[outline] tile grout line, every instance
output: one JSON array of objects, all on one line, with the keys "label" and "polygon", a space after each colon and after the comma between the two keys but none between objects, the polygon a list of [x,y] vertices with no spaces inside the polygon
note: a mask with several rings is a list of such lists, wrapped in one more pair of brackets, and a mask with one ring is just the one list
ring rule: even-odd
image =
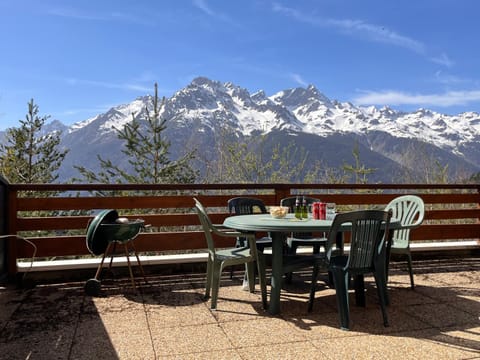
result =
[{"label": "tile grout line", "polygon": [[138,290],[141,296],[142,300],[142,306],[145,317],[146,322],[151,344],[151,346],[154,356],[155,360],[157,357],[157,355],[154,342],[153,339],[153,335],[151,329],[148,313],[147,315],[147,309],[145,301],[144,294],[141,288]]}]

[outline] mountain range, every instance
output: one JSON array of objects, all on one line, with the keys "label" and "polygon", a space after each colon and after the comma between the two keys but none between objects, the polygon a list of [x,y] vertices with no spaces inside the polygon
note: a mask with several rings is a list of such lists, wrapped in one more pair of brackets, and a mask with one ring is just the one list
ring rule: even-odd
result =
[{"label": "mountain range", "polygon": [[[480,114],[473,112],[467,112],[452,116],[421,108],[414,112],[401,112],[388,107],[381,108],[356,106],[350,103],[331,100],[312,85],[280,91],[269,97],[263,90],[252,94],[245,89],[230,82],[223,83],[200,76],[166,100],[160,116],[168,121],[165,134],[171,142],[170,150],[173,158],[193,149],[209,160],[216,159],[216,142],[222,140],[222,133],[226,128],[240,142],[252,136],[265,135],[266,144],[287,146],[291,142],[307,151],[310,165],[319,160],[323,165],[337,168],[346,163],[354,163],[352,152],[355,144],[358,148],[362,165],[378,170],[369,176],[369,181],[400,183],[408,179],[398,178],[407,172],[420,174],[422,165],[418,159],[432,159],[443,166],[447,165],[450,176],[480,173]],[[70,150],[60,170],[60,180],[65,181],[78,174],[72,165],[81,165],[95,171],[98,166],[97,155],[120,164],[126,161],[121,152],[122,146],[115,131],[132,119],[132,112],[140,117],[147,107],[151,107],[151,95],[136,98],[130,103],[117,106],[89,119],[67,126],[58,121],[47,124],[45,131],[62,131],[62,145]],[[201,171],[202,162],[196,164]]]}]

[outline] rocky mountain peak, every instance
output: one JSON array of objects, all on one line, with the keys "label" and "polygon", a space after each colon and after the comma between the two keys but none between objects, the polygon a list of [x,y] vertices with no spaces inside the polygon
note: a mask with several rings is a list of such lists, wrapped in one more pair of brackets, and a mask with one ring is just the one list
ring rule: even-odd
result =
[{"label": "rocky mountain peak", "polygon": [[[371,134],[375,134],[375,141],[380,144],[378,139],[387,137],[391,141],[414,141],[423,142],[463,158],[467,162],[480,168],[480,115],[472,112],[452,116],[444,115],[425,109],[410,113],[401,112],[390,108],[360,107],[350,103],[331,100],[312,85],[283,90],[269,97],[263,90],[251,94],[248,90],[230,82],[223,83],[203,77],[197,77],[189,84],[167,99],[162,117],[169,121],[169,132],[174,133],[175,140],[184,145],[187,139],[216,134],[228,125],[239,137],[259,133],[266,134],[283,133],[317,137],[321,139],[335,137],[340,134],[358,137],[364,141]],[[68,142],[78,144],[97,141],[96,151],[102,148],[102,136],[114,136],[114,130],[119,128],[132,119],[132,113],[140,115],[151,101],[151,96],[147,95],[136,99],[130,103],[117,106],[104,113],[71,126],[68,132],[74,139],[66,135],[64,147],[69,147]],[[85,152],[93,149],[82,146],[78,151]],[[378,145],[378,151],[382,152],[385,145]],[[368,144],[372,152],[376,149],[375,145]],[[84,157],[96,158],[97,153]],[[110,147],[103,151],[111,151]]]}]

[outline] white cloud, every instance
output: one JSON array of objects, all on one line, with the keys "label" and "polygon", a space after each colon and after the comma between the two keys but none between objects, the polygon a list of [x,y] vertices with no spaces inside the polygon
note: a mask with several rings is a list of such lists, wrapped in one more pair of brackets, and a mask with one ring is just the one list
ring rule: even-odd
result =
[{"label": "white cloud", "polygon": [[342,20],[328,19],[324,23],[327,25],[349,33],[356,36],[362,36],[370,41],[385,43],[405,48],[421,54],[425,53],[425,48],[424,44],[416,40],[397,33],[385,27],[367,23],[360,20]]},{"label": "white cloud", "polygon": [[70,18],[81,20],[93,20],[95,21],[107,19],[103,16],[95,15],[87,13],[85,13],[77,9],[67,8],[53,8],[49,10],[48,11],[49,14],[54,16]]},{"label": "white cloud", "polygon": [[96,114],[104,112],[111,108],[115,106],[118,106],[118,104],[114,105],[112,105],[98,106],[90,108],[83,108],[69,109],[55,113],[55,116],[71,116],[83,114],[87,113],[88,114]]},{"label": "white cloud", "polygon": [[290,73],[290,78],[295,82],[302,86],[306,86],[309,84],[298,74],[292,73],[291,75]]},{"label": "white cloud", "polygon": [[55,16],[75,19],[79,20],[96,21],[110,21],[123,22],[151,26],[155,25],[154,21],[149,20],[147,16],[136,16],[130,13],[115,12],[107,13],[97,13],[85,12],[81,10],[73,8],[53,8],[46,11],[51,15]]},{"label": "white cloud", "polygon": [[453,67],[454,63],[445,53],[442,53],[440,56],[431,58],[431,62],[432,61],[436,63],[450,68],[451,67]]},{"label": "white cloud", "polygon": [[231,18],[224,14],[213,10],[206,2],[205,0],[193,0],[193,5],[209,16],[217,19],[223,21],[233,24],[233,22]]},{"label": "white cloud", "polygon": [[194,0],[192,4],[201,10],[205,13],[210,16],[215,16],[215,12],[212,10],[210,8],[206,3],[204,0]]},{"label": "white cloud", "polygon": [[143,85],[132,83],[113,83],[97,81],[89,80],[85,80],[73,78],[66,79],[67,83],[73,86],[80,85],[86,85],[90,86],[107,88],[112,89],[116,89],[132,91],[148,92],[152,91],[153,86],[148,87]]},{"label": "white cloud", "polygon": [[414,94],[398,91],[392,91],[390,90],[377,92],[373,91],[369,91],[364,94],[357,97],[352,100],[356,105],[406,105],[429,106],[446,107],[460,105],[466,105],[473,102],[480,102],[480,90],[449,91],[437,94]]},{"label": "white cloud", "polygon": [[436,71],[434,81],[445,85],[459,84],[474,83],[474,81],[470,79],[463,78],[453,75],[444,73],[441,71]]},{"label": "white cloud", "polygon": [[437,57],[428,57],[427,52],[427,48],[423,42],[407,36],[398,33],[384,26],[377,25],[368,23],[361,20],[349,19],[342,19],[324,18],[304,13],[292,8],[286,7],[275,2],[272,9],[276,12],[281,13],[294,19],[301,22],[320,27],[331,28],[350,36],[361,37],[369,41],[389,44],[400,47],[419,54],[426,57],[431,61],[444,66],[449,67],[453,66],[454,62],[444,53]]}]

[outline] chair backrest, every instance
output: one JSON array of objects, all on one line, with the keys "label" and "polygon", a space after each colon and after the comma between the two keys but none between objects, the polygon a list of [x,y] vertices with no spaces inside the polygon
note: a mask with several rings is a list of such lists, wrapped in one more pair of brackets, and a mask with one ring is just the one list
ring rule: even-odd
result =
[{"label": "chair backrest", "polygon": [[194,198],[195,204],[195,208],[199,217],[200,222],[203,228],[205,235],[209,252],[213,255],[215,255],[215,246],[212,235],[212,232],[214,232],[214,226],[211,221],[204,207],[198,199]]},{"label": "chair backrest", "polygon": [[419,196],[411,195],[405,195],[396,198],[386,205],[385,211],[392,211],[392,217],[400,221],[402,226],[408,226],[408,229],[400,229],[394,231],[392,246],[394,248],[405,248],[409,247],[410,233],[411,229],[415,228],[421,225],[424,219],[425,210],[423,201]]},{"label": "chair backrest", "polygon": [[[284,206],[289,207],[289,212],[293,213],[295,210],[295,208],[297,196],[292,196],[294,197],[289,197],[281,199],[280,204],[280,206]],[[311,232],[305,233],[303,232],[301,233],[296,232],[292,234],[293,237],[301,239],[308,239],[312,238],[312,234]],[[320,199],[315,198],[306,196],[305,197],[299,196],[301,202],[304,198],[307,206],[311,206],[314,202],[320,202]]]},{"label": "chair backrest", "polygon": [[263,201],[259,199],[255,198],[245,197],[236,197],[228,200],[228,207],[230,215],[241,215],[248,214],[263,213],[263,214],[267,213],[266,207]]},{"label": "chair backrest", "polygon": [[[285,206],[289,207],[290,211],[290,212],[294,212],[296,203],[297,196],[292,196],[294,197],[289,197],[281,199],[280,204],[280,206]],[[314,202],[320,202],[320,199],[304,196],[306,197],[300,196],[299,197],[301,202],[304,197],[307,206],[311,206]]]},{"label": "chair backrest", "polygon": [[337,214],[334,220],[328,237],[327,254],[327,258],[330,259],[332,255],[332,246],[336,243],[337,235],[340,231],[342,224],[351,223],[351,233],[350,250],[346,267],[351,271],[357,271],[362,272],[362,270],[368,271],[373,269],[376,260],[380,257],[384,257],[386,249],[384,238],[388,230],[391,216],[390,212],[378,210],[363,210],[361,211],[355,211]]}]

